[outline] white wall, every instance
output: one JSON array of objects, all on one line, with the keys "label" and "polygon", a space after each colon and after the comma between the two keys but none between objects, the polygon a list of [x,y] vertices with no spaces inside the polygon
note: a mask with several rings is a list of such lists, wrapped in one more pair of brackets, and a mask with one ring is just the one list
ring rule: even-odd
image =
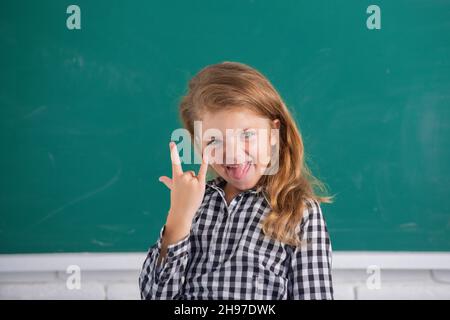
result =
[{"label": "white wall", "polygon": [[[0,255],[0,299],[139,299],[138,277],[145,255],[144,251],[143,253],[59,254]],[[450,253],[364,252],[333,252],[333,276],[336,299],[450,299]],[[81,289],[68,289],[66,282],[71,275],[65,272],[70,265],[80,266]]]}]

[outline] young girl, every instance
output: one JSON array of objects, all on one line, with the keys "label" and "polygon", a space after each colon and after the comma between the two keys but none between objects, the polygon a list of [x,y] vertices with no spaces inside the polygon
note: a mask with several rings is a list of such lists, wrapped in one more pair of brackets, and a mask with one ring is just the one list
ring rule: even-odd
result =
[{"label": "young girl", "polygon": [[[189,83],[189,90],[180,103],[180,114],[184,125],[194,139],[196,148],[202,152],[202,162],[198,175],[191,171],[183,172],[176,145],[171,141],[172,178],[159,177],[171,191],[171,203],[166,223],[161,229],[158,240],[149,250],[141,271],[139,283],[142,299],[333,299],[331,268],[331,245],[327,228],[319,202],[331,202],[332,197],[315,195],[313,186],[325,191],[325,186],[311,174],[304,161],[304,148],[300,133],[288,109],[274,87],[261,73],[247,65],[233,62],[225,62],[205,67]],[[194,121],[201,121],[202,127],[201,138],[194,129]],[[206,181],[208,167],[212,170],[213,179]]]}]

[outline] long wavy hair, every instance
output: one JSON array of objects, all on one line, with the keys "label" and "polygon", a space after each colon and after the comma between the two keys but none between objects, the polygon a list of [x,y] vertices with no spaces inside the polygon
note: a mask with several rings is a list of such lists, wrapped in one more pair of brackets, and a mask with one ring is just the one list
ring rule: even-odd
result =
[{"label": "long wavy hair", "polygon": [[280,123],[279,134],[279,144],[278,171],[272,175],[263,175],[257,183],[263,188],[272,209],[262,223],[263,233],[271,238],[296,247],[302,243],[297,228],[301,223],[307,199],[314,199],[320,202],[331,203],[333,196],[328,196],[325,185],[313,176],[305,161],[304,146],[300,132],[290,112],[281,97],[266,77],[254,68],[242,63],[225,61],[220,63],[207,66],[198,72],[188,83],[188,91],[181,99],[179,103],[179,110],[182,123],[189,132],[194,142],[194,121],[201,121],[203,113],[233,109],[246,108],[270,120],[279,119]]}]

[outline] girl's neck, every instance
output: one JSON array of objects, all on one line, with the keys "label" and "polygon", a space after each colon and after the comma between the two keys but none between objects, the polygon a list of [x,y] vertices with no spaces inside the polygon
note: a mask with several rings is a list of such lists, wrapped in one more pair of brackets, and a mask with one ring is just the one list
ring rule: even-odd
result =
[{"label": "girl's neck", "polygon": [[232,186],[231,184],[227,183],[226,183],[224,187],[225,197],[227,204],[228,205],[229,205],[234,197],[241,192],[241,191]]}]

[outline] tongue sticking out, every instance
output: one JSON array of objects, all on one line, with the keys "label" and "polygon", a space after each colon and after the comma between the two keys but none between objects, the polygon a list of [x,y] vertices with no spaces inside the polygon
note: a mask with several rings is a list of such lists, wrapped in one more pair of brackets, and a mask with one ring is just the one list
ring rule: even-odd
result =
[{"label": "tongue sticking out", "polygon": [[228,172],[232,178],[237,179],[242,179],[246,174],[251,164],[247,163],[246,164],[242,164],[237,166],[229,167],[227,167]]}]

